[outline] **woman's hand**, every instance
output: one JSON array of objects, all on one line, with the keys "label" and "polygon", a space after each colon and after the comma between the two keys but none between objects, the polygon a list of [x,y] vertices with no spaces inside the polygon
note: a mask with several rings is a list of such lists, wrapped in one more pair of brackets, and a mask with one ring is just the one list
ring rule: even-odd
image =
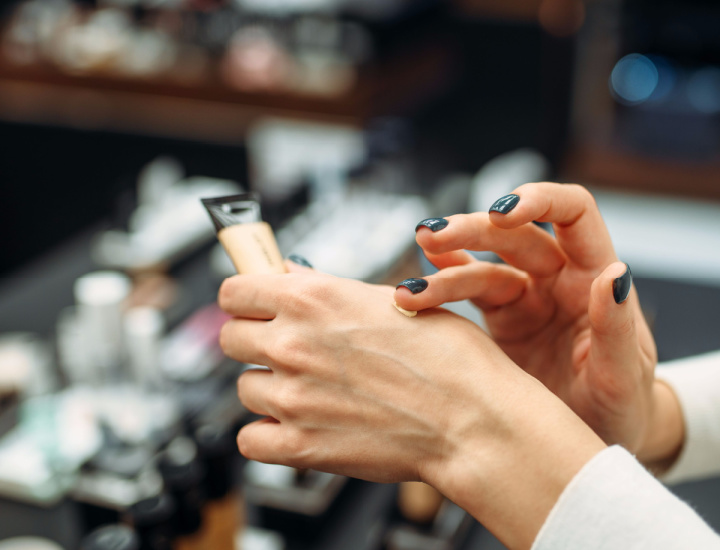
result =
[{"label": "woman's hand", "polygon": [[235,318],[222,327],[221,344],[226,354],[239,361],[268,366],[270,370],[251,370],[242,374],[237,385],[240,398],[248,409],[265,417],[244,427],[237,436],[241,452],[250,459],[338,473],[383,482],[418,480],[427,482],[458,503],[495,532],[511,548],[528,548],[554,502],[575,473],[604,446],[588,427],[541,384],[518,368],[476,324],[442,309],[428,309],[410,320],[392,306],[392,297],[374,286],[308,271],[280,275],[242,275],[225,280],[219,292],[219,304]]},{"label": "woman's hand", "polygon": [[[628,266],[618,261],[608,233],[591,193],[579,186],[547,183],[521,185],[513,194],[499,200],[489,214],[480,213],[429,220],[418,225],[417,241],[431,262],[441,270],[425,279],[429,284],[416,295],[400,285],[394,298],[403,309],[418,310],[469,297],[483,311],[492,338],[517,364],[537,378],[562,399],[608,443],[620,443],[650,462],[668,451],[660,448],[656,409],[668,398],[669,388],[653,381],[656,353],[653,339],[643,317]],[[507,265],[479,262],[462,249],[494,251]],[[552,222],[555,237],[535,225],[531,221]],[[405,286],[417,288],[425,285],[411,282]]]}]

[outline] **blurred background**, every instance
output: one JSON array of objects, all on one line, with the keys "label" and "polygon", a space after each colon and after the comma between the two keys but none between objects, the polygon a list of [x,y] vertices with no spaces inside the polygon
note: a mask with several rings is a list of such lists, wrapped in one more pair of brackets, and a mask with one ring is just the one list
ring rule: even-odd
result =
[{"label": "blurred background", "polygon": [[[225,318],[213,303],[220,281],[233,272],[198,198],[257,191],[265,219],[274,226],[282,253],[303,255],[318,269],[346,277],[390,283],[431,270],[414,245],[414,225],[423,218],[482,210],[521,183],[545,179],[586,184],[596,195],[621,259],[632,265],[643,306],[656,336],[661,361],[717,349],[720,313],[720,4],[707,0],[0,0],[0,529],[0,548],[229,549],[459,550],[503,547],[478,523],[422,485],[378,485],[321,473],[244,462],[234,447],[235,432],[251,418],[235,398],[235,379],[244,366],[223,359],[216,336]],[[673,488],[720,530],[719,480]],[[482,324],[481,317],[462,302],[451,307]]]}]

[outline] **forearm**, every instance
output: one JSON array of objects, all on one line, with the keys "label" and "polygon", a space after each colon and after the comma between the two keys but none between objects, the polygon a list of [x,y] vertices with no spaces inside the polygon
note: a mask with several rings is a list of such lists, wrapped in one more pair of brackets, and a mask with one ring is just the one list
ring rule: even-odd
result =
[{"label": "forearm", "polygon": [[681,408],[678,398],[673,390],[665,381],[655,379],[652,390],[652,411],[645,441],[637,453],[637,459],[652,472],[656,474],[660,474],[667,470],[675,461],[679,455],[685,438],[685,425]]}]

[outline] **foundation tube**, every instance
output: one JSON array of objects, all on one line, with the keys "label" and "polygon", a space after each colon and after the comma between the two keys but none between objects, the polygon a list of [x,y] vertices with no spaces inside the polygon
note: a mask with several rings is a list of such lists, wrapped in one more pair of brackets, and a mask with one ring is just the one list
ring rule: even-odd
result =
[{"label": "foundation tube", "polygon": [[241,274],[256,274],[285,273],[286,269],[271,227],[268,223],[262,221],[258,196],[252,193],[201,199],[216,229],[218,238],[237,270]]}]

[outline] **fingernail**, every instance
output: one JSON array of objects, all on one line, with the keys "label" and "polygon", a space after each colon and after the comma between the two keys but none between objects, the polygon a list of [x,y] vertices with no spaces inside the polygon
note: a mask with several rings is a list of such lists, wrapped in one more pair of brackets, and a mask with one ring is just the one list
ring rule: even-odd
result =
[{"label": "fingernail", "polygon": [[506,214],[513,210],[518,203],[521,198],[517,195],[513,194],[509,194],[500,198],[493,203],[488,212],[498,212],[502,214]]},{"label": "fingernail", "polygon": [[396,289],[402,286],[408,288],[413,294],[417,294],[425,290],[428,286],[428,281],[424,279],[420,278],[409,278],[404,280],[396,286]]},{"label": "fingernail", "polygon": [[443,218],[428,218],[418,223],[415,229],[416,232],[423,226],[428,228],[435,232],[445,228],[449,223],[449,221]]},{"label": "fingernail", "polygon": [[302,266],[307,267],[312,269],[313,267],[305,258],[299,255],[295,254],[288,255],[288,259],[294,263]]},{"label": "fingernail", "polygon": [[626,270],[624,274],[613,281],[613,296],[616,303],[620,304],[626,301],[629,295],[632,285],[632,273],[627,263],[626,266]]}]

